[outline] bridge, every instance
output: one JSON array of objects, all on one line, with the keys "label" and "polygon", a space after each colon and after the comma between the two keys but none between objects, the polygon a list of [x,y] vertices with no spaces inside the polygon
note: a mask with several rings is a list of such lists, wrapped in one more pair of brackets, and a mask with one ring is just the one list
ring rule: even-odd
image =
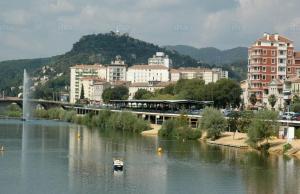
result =
[{"label": "bridge", "polygon": [[[28,101],[33,107],[37,107],[39,106],[47,110],[51,108],[58,108],[69,109],[73,107],[75,105],[73,104],[68,103],[70,102],[54,101],[38,99],[28,99]],[[18,105],[18,106],[22,108],[23,104],[23,100],[22,98],[12,97],[6,97],[4,98],[0,98],[0,104],[5,105],[9,105],[14,103]]]}]

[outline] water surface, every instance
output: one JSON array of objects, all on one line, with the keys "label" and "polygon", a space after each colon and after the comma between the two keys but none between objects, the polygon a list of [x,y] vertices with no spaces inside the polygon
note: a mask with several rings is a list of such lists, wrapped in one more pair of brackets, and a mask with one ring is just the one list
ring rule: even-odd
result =
[{"label": "water surface", "polygon": [[[169,141],[152,137],[142,137],[138,135],[124,134],[110,131],[102,132],[96,129],[89,129],[85,127],[66,123],[50,121],[31,121],[23,123],[15,120],[0,120],[0,144],[5,145],[6,151],[0,154],[0,193],[50,194],[63,193],[69,194],[78,193],[86,193],[90,194],[97,193],[168,193],[172,194],[181,193],[261,193],[265,194],[282,193],[300,193],[300,161],[283,157],[265,156],[258,153],[248,153],[233,149],[211,146],[198,142]],[[112,158],[122,158],[125,163],[125,172],[113,172],[112,167]],[[159,155],[156,151],[159,146],[165,151]]]}]

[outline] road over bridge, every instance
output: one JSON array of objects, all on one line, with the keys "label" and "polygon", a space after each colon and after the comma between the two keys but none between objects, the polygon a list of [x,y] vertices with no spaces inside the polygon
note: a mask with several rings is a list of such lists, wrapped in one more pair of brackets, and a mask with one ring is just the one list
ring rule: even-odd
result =
[{"label": "road over bridge", "polygon": [[[47,110],[47,109],[54,108],[59,108],[68,109],[73,107],[74,105],[67,102],[57,101],[53,101],[38,99],[30,99],[28,100],[32,107],[36,107],[40,106]],[[23,100],[22,98],[12,97],[6,97],[4,98],[0,98],[0,104],[8,105],[11,104],[15,103],[21,107],[23,106]]]}]

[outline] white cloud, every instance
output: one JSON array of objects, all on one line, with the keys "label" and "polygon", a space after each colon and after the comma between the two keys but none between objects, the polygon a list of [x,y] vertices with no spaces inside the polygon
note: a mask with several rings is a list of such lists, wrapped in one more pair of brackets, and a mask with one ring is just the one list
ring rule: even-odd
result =
[{"label": "white cloud", "polygon": [[58,12],[71,12],[76,10],[75,5],[70,2],[67,0],[55,0],[51,2],[50,2],[48,6],[49,11],[57,13]]}]

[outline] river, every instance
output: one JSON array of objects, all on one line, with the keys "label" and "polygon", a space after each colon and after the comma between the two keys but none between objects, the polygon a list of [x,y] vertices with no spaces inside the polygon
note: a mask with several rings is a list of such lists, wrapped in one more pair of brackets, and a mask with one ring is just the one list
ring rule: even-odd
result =
[{"label": "river", "polygon": [[[87,129],[86,127],[67,123],[51,121],[29,121],[24,123],[14,120],[0,120],[0,144],[4,145],[5,151],[0,153],[0,193],[9,194],[18,193],[27,194],[57,194],[64,193],[68,194],[81,193],[91,194],[96,193],[141,193],[145,194],[149,193],[158,194],[168,193],[172,194],[181,193],[206,193],[210,194],[237,193],[260,193],[264,194],[283,193],[300,193],[300,161],[282,156],[268,156],[254,152],[244,152],[237,149],[212,146],[200,142],[178,141],[171,141],[160,139],[156,137],[144,137],[137,135],[109,131],[100,131],[96,129]],[[113,172],[112,167],[112,158],[121,158],[125,161],[124,172]],[[158,147],[164,148],[162,153],[156,153]]]}]

